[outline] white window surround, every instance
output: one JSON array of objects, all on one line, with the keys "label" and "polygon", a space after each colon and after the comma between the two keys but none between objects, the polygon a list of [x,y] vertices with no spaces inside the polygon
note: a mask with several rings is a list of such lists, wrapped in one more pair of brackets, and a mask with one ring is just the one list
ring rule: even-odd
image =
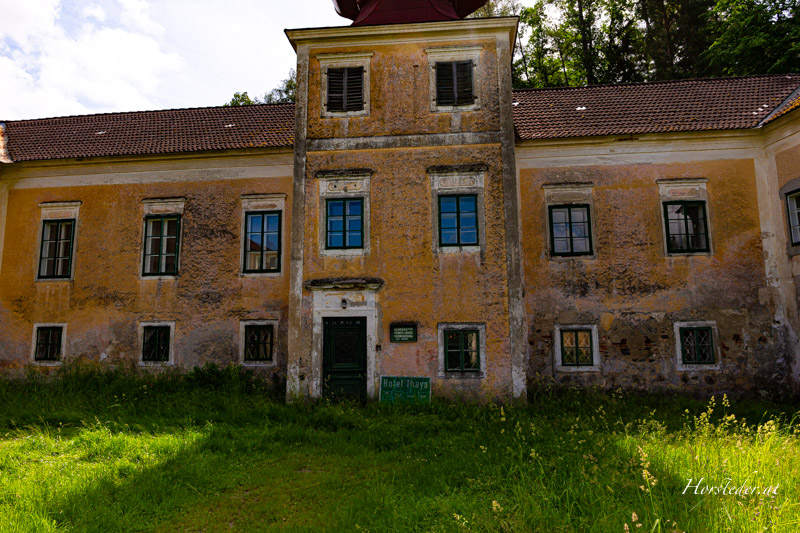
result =
[{"label": "white window surround", "polygon": [[[320,88],[321,100],[320,106],[322,118],[369,116],[370,112],[370,61],[375,52],[358,52],[319,54],[316,57],[320,64],[321,90]],[[349,67],[363,67],[364,71],[363,88],[363,109],[358,111],[332,112],[327,110],[328,94],[328,83],[327,72],[328,68],[346,68]]]},{"label": "white window surround", "polygon": [[[692,372],[715,371],[721,370],[722,366],[721,361],[721,355],[718,328],[715,321],[683,321],[673,323],[673,328],[676,358],[676,370],[680,372]],[[709,327],[712,331],[713,353],[715,360],[714,364],[684,364],[683,362],[680,332],[680,328],[699,328],[702,327]]]},{"label": "white window surround", "polygon": [[[241,239],[239,263],[239,273],[240,277],[278,277],[282,276],[285,270],[285,246],[286,240],[285,202],[286,194],[280,193],[275,194],[247,194],[241,196],[242,207],[241,218]],[[280,265],[278,272],[243,272],[244,264],[244,245],[246,238],[246,213],[256,211],[281,211],[280,234],[281,238]]]},{"label": "white window surround", "polygon": [[[428,59],[429,67],[429,78],[430,112],[470,111],[480,109],[481,102],[479,81],[482,77],[480,73],[480,57],[483,45],[466,45],[460,46],[425,48]],[[436,99],[436,62],[443,62],[464,61],[473,60],[473,88],[474,104],[458,106],[438,106]]]},{"label": "white window surround", "polygon": [[[159,367],[170,366],[175,363],[175,321],[141,321],[138,325],[138,366],[145,367]],[[167,361],[143,361],[144,329],[147,326],[169,326],[170,330],[169,357]]]},{"label": "white window surround", "polygon": [[[561,325],[556,325],[554,331],[554,367],[557,372],[571,373],[580,372],[597,372],[601,370],[601,364],[599,348],[599,339],[598,326],[595,324],[565,324]],[[592,358],[593,364],[590,366],[576,366],[562,365],[561,331],[580,330],[585,330],[587,329],[591,330],[592,350]]]},{"label": "white window surround", "polygon": [[[261,320],[255,319],[244,319],[240,320],[239,335],[239,364],[250,367],[273,367],[277,366],[279,351],[277,339],[279,320],[275,319],[265,319]],[[268,325],[272,326],[272,348],[271,361],[246,361],[244,357],[245,345],[246,340],[245,335],[245,330],[246,326],[253,326],[256,325]]]},{"label": "white window surround", "polygon": [[[76,261],[77,241],[79,225],[79,213],[82,201],[65,201],[63,202],[44,202],[37,205],[41,211],[41,222],[39,226],[36,245],[37,249],[36,255],[37,259],[35,266],[34,279],[37,282],[44,282],[73,281]],[[44,222],[51,220],[64,220],[67,219],[75,219],[73,230],[72,241],[72,247],[69,276],[65,278],[39,278],[42,246],[43,228]]]},{"label": "white window surround", "polygon": [[[431,181],[431,204],[433,237],[433,250],[435,254],[458,253],[476,253],[485,251],[486,238],[484,185],[485,181],[485,170],[467,169],[440,170],[428,169]],[[478,245],[440,246],[439,215],[439,195],[457,195],[459,194],[472,194],[477,195],[477,205]]]},{"label": "white window surround", "polygon": [[[668,256],[694,256],[713,255],[713,238],[711,228],[711,215],[707,189],[708,178],[678,178],[657,180],[660,201],[659,205],[662,233],[662,242],[664,254]],[[678,202],[681,201],[703,201],[705,208],[706,226],[709,252],[669,252],[667,244],[666,222],[664,218],[664,202]]]},{"label": "white window surround", "polygon": [[183,254],[183,243],[184,223],[183,216],[185,208],[185,198],[181,197],[173,198],[155,198],[142,200],[143,215],[142,220],[142,233],[140,239],[140,254],[138,268],[138,280],[174,280],[178,278],[180,274],[143,275],[143,270],[145,250],[146,223],[145,218],[149,216],[156,216],[179,215],[181,218],[179,226],[178,245],[177,268],[179,274],[181,270],[181,257]]},{"label": "white window surround", "polygon": [[[542,186],[544,192],[545,202],[543,218],[545,222],[545,240],[548,250],[548,259],[552,261],[570,261],[592,259],[596,258],[597,251],[595,207],[593,200],[594,183],[567,183],[563,184],[546,184]],[[565,256],[553,255],[552,250],[549,206],[554,205],[571,205],[574,204],[582,204],[589,205],[590,233],[592,248],[592,253],[587,255]]]},{"label": "white window surround", "polygon": [[320,398],[322,394],[323,352],[323,318],[366,317],[366,346],[367,358],[366,381],[367,397],[375,400],[377,390],[376,383],[377,379],[376,346],[379,342],[378,329],[378,317],[376,295],[382,284],[374,284],[366,283],[363,289],[338,288],[334,285],[310,288],[313,292],[311,365],[311,385],[310,390],[312,398]]},{"label": "white window surround", "polygon": [[[487,363],[488,355],[486,352],[486,323],[454,322],[446,322],[437,324],[438,352],[438,378],[443,379],[451,379],[455,380],[484,379],[487,374]],[[477,330],[479,338],[479,355],[480,371],[476,372],[446,371],[445,350],[445,330]]]},{"label": "white window surround", "polygon": [[[356,172],[350,173],[338,173],[334,175],[323,173],[318,176],[319,188],[319,233],[318,238],[319,252],[321,256],[361,256],[370,255],[370,190],[371,172]],[[327,233],[327,199],[357,199],[363,199],[362,223],[362,248],[338,249],[328,249],[326,237]]]},{"label": "white window surround", "polygon": [[[33,329],[32,344],[30,356],[30,364],[37,366],[58,366],[62,365],[66,355],[66,347],[67,323],[51,323],[35,323]],[[37,361],[35,357],[37,346],[37,333],[38,329],[44,327],[58,327],[62,328],[60,354],[59,360],[55,361]]]}]

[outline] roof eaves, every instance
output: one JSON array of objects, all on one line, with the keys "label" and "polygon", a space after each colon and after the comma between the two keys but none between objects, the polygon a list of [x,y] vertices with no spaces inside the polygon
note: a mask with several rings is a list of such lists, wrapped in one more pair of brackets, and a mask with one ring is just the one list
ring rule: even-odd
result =
[{"label": "roof eaves", "polygon": [[791,110],[793,106],[788,106],[793,100],[800,99],[800,86],[798,86],[788,97],[781,102],[763,119],[754,127],[758,128],[762,127],[775,118]]}]

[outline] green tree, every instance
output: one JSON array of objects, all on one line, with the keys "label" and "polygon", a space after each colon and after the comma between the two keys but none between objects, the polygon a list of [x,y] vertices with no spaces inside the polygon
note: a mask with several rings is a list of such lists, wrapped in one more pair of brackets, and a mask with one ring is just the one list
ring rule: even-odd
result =
[{"label": "green tree", "polygon": [[247,92],[240,93],[236,92],[230,101],[222,105],[225,107],[255,105],[258,99],[254,100],[250,98]]},{"label": "green tree", "polygon": [[241,106],[261,104],[282,103],[295,102],[296,80],[296,73],[295,69],[290,69],[288,78],[281,81],[277,87],[266,93],[261,97],[250,98],[247,92],[236,92],[231,100],[222,106]]},{"label": "green tree", "polygon": [[716,38],[702,54],[702,59],[708,66],[708,73],[712,75],[747,75],[767,73],[781,73],[800,72],[800,3],[796,0],[717,0],[709,26]]}]

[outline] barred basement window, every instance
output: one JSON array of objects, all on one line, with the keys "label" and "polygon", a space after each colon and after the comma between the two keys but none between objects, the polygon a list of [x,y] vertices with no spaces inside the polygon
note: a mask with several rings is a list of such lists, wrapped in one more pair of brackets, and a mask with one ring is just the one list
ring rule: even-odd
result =
[{"label": "barred basement window", "polygon": [[66,219],[62,220],[47,220],[43,222],[43,228],[40,253],[39,278],[44,279],[69,278],[71,273],[75,219]]},{"label": "barred basement window", "polygon": [[679,329],[682,360],[683,364],[714,364],[715,360],[713,346],[713,335],[711,327],[683,327]]},{"label": "barred basement window", "polygon": [[328,85],[327,88],[327,112],[341,112],[360,111],[364,109],[364,97],[363,93],[364,85],[364,67],[327,68],[327,74]]},{"label": "barred basement window", "polygon": [[591,235],[590,212],[589,205],[557,205],[549,207],[551,255],[556,256],[590,255],[593,253]]},{"label": "barred basement window", "polygon": [[475,101],[473,93],[473,60],[465,60],[467,61],[436,62],[436,104],[439,106],[459,106],[472,105]]},{"label": "barred basement window", "polygon": [[663,203],[667,243],[667,249],[669,253],[685,253],[706,252],[710,251],[705,206],[705,202],[697,201],[695,202],[667,202]]},{"label": "barred basement window", "polygon": [[62,343],[63,327],[37,327],[36,332],[36,345],[34,355],[34,360],[51,362],[60,360]]},{"label": "barred basement window", "polygon": [[363,198],[356,199],[326,200],[326,248],[331,249],[363,248]]},{"label": "barred basement window", "polygon": [[591,329],[562,329],[560,332],[562,366],[590,366],[594,365],[593,358],[592,333]]},{"label": "barred basement window", "polygon": [[439,240],[440,246],[478,245],[477,204],[477,195],[469,194],[467,195],[442,195],[438,196],[439,204]]},{"label": "barred basement window", "polygon": [[451,372],[480,372],[480,365],[479,333],[478,330],[461,329],[457,330],[449,329],[444,329],[445,347],[445,357],[446,371]]},{"label": "barred basement window", "polygon": [[786,195],[788,207],[788,211],[790,231],[791,246],[800,245],[800,191],[795,191]]},{"label": "barred basement window", "polygon": [[266,272],[280,272],[281,230],[281,211],[269,211],[267,212],[246,212],[246,228],[243,272],[247,273]]},{"label": "barred basement window", "polygon": [[143,271],[143,275],[176,275],[178,271],[179,237],[180,233],[180,215],[169,215],[167,216],[149,216],[145,218],[145,247]]},{"label": "barred basement window", "polygon": [[170,332],[171,328],[168,326],[143,326],[143,332],[142,355],[142,361],[147,362],[165,362],[169,361],[170,349]]},{"label": "barred basement window", "polygon": [[245,328],[245,337],[244,362],[271,362],[273,359],[273,334],[274,330],[272,325],[247,325]]}]

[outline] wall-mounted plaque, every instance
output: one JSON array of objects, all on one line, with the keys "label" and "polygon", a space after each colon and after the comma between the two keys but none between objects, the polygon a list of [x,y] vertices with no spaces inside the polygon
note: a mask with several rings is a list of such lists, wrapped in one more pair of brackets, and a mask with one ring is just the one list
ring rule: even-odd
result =
[{"label": "wall-mounted plaque", "polygon": [[417,342],[417,324],[392,324],[390,327],[390,341],[394,343],[411,342]]}]

